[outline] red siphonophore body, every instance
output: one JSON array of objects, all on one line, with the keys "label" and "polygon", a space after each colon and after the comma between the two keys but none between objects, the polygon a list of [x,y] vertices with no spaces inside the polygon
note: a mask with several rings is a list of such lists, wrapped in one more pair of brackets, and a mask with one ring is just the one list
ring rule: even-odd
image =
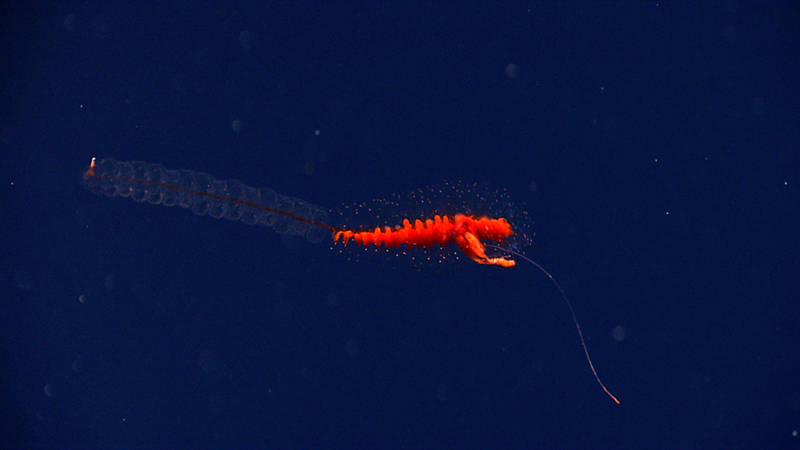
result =
[{"label": "red siphonophore body", "polygon": [[474,217],[457,213],[452,220],[446,216],[435,215],[433,219],[422,220],[416,219],[413,225],[407,218],[403,221],[402,226],[377,228],[372,231],[363,231],[341,230],[334,232],[333,239],[335,243],[340,241],[345,245],[352,240],[364,246],[374,245],[379,246],[383,245],[387,248],[395,248],[404,244],[410,247],[427,247],[440,246],[445,247],[452,243],[456,243],[463,253],[478,264],[495,265],[502,267],[513,267],[516,261],[500,257],[488,257],[485,253],[485,247],[481,241],[489,240],[501,243],[513,234],[512,227],[506,219],[502,218]]},{"label": "red siphonophore body", "polygon": [[325,209],[297,198],[281,195],[268,188],[253,188],[235,180],[219,180],[207,174],[190,170],[169,170],[159,164],[137,161],[97,160],[93,157],[89,167],[83,174],[83,185],[92,192],[110,197],[121,196],[140,202],[191,209],[195,214],[238,221],[250,225],[259,225],[271,228],[278,233],[303,237],[313,243],[322,241],[329,232],[334,244],[340,242],[345,245],[352,241],[363,246],[395,248],[405,245],[412,248],[446,247],[453,243],[470,259],[480,264],[507,268],[515,266],[516,262],[507,256],[492,257],[486,255],[486,246],[505,254],[514,255],[536,266],[554,283],[570,310],[586,359],[594,377],[603,390],[617,405],[621,403],[606,387],[600,379],[591,359],[575,312],[563,289],[548,271],[531,259],[515,250],[502,247],[505,240],[514,234],[511,224],[504,217],[494,218],[457,213],[452,217],[436,215],[431,219],[403,220],[402,225],[364,230],[337,229],[326,223],[328,214]]}]

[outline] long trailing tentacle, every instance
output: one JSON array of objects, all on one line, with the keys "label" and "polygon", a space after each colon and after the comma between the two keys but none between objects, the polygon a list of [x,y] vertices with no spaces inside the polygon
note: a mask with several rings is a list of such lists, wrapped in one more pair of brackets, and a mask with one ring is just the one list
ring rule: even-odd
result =
[{"label": "long trailing tentacle", "polygon": [[617,397],[611,393],[601,380],[593,363],[591,358],[575,311],[564,290],[555,278],[542,266],[530,258],[514,250],[505,248],[492,244],[486,244],[486,246],[496,249],[500,251],[509,253],[528,262],[536,267],[548,277],[557,288],[569,309],[581,343],[588,364],[594,377],[605,393],[617,404],[621,404]]}]

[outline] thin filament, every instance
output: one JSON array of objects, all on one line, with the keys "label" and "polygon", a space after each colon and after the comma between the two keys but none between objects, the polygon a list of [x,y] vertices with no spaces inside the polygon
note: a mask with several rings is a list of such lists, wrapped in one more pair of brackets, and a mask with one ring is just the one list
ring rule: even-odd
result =
[{"label": "thin filament", "polygon": [[559,291],[562,297],[569,309],[580,339],[580,342],[591,370],[597,382],[608,396],[617,404],[621,404],[617,397],[610,392],[601,380],[595,368],[591,358],[575,311],[563,289],[554,277],[543,267],[535,261],[516,251],[498,246],[493,244],[486,244],[487,247],[491,247],[523,259],[529,262],[543,272],[553,283]]}]

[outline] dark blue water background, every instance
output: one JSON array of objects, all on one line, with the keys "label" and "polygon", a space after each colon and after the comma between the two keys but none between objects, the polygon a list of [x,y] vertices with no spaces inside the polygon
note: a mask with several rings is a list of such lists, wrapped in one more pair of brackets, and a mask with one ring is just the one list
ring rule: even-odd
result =
[{"label": "dark blue water background", "polygon": [[[799,445],[800,401],[798,358],[798,261],[799,13],[793,2],[602,2],[538,1],[448,5],[438,2],[151,2],[109,1],[3,5],[3,100],[0,138],[5,186],[3,274],[6,294],[2,316],[3,448],[85,448],[314,447],[786,448]],[[194,216],[186,211],[95,196],[80,187],[80,174],[93,156],[150,161],[241,180],[331,208],[413,190],[449,179],[504,188],[528,211],[536,242],[524,252],[553,271],[573,300],[597,368],[623,404],[617,407],[600,391],[587,367],[568,311],[548,279],[527,264],[506,271],[465,262],[419,265],[402,256],[353,257],[263,228]],[[406,211],[418,207],[406,197]]]}]

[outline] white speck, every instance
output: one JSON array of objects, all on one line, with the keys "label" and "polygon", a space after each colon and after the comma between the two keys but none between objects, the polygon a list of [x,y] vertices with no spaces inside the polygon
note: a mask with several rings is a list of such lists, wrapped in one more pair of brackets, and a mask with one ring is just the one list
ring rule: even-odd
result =
[{"label": "white speck", "polygon": [[518,65],[513,63],[509,63],[506,67],[504,71],[505,75],[510,79],[514,79],[518,77],[520,73],[520,69]]},{"label": "white speck", "polygon": [[314,132],[315,136],[319,136],[320,134],[320,130],[318,129],[317,128]]},{"label": "white speck", "polygon": [[612,331],[612,336],[615,341],[620,342],[624,341],[626,334],[626,328],[620,325],[621,326],[616,326]]},{"label": "white speck", "polygon": [[788,181],[785,180],[783,183],[784,186],[788,186]]},{"label": "white speck", "polygon": [[670,213],[668,209],[666,212],[666,215],[670,215]]},{"label": "white speck", "polygon": [[657,163],[655,164],[659,163],[659,159],[658,158],[654,158],[654,163]]}]

